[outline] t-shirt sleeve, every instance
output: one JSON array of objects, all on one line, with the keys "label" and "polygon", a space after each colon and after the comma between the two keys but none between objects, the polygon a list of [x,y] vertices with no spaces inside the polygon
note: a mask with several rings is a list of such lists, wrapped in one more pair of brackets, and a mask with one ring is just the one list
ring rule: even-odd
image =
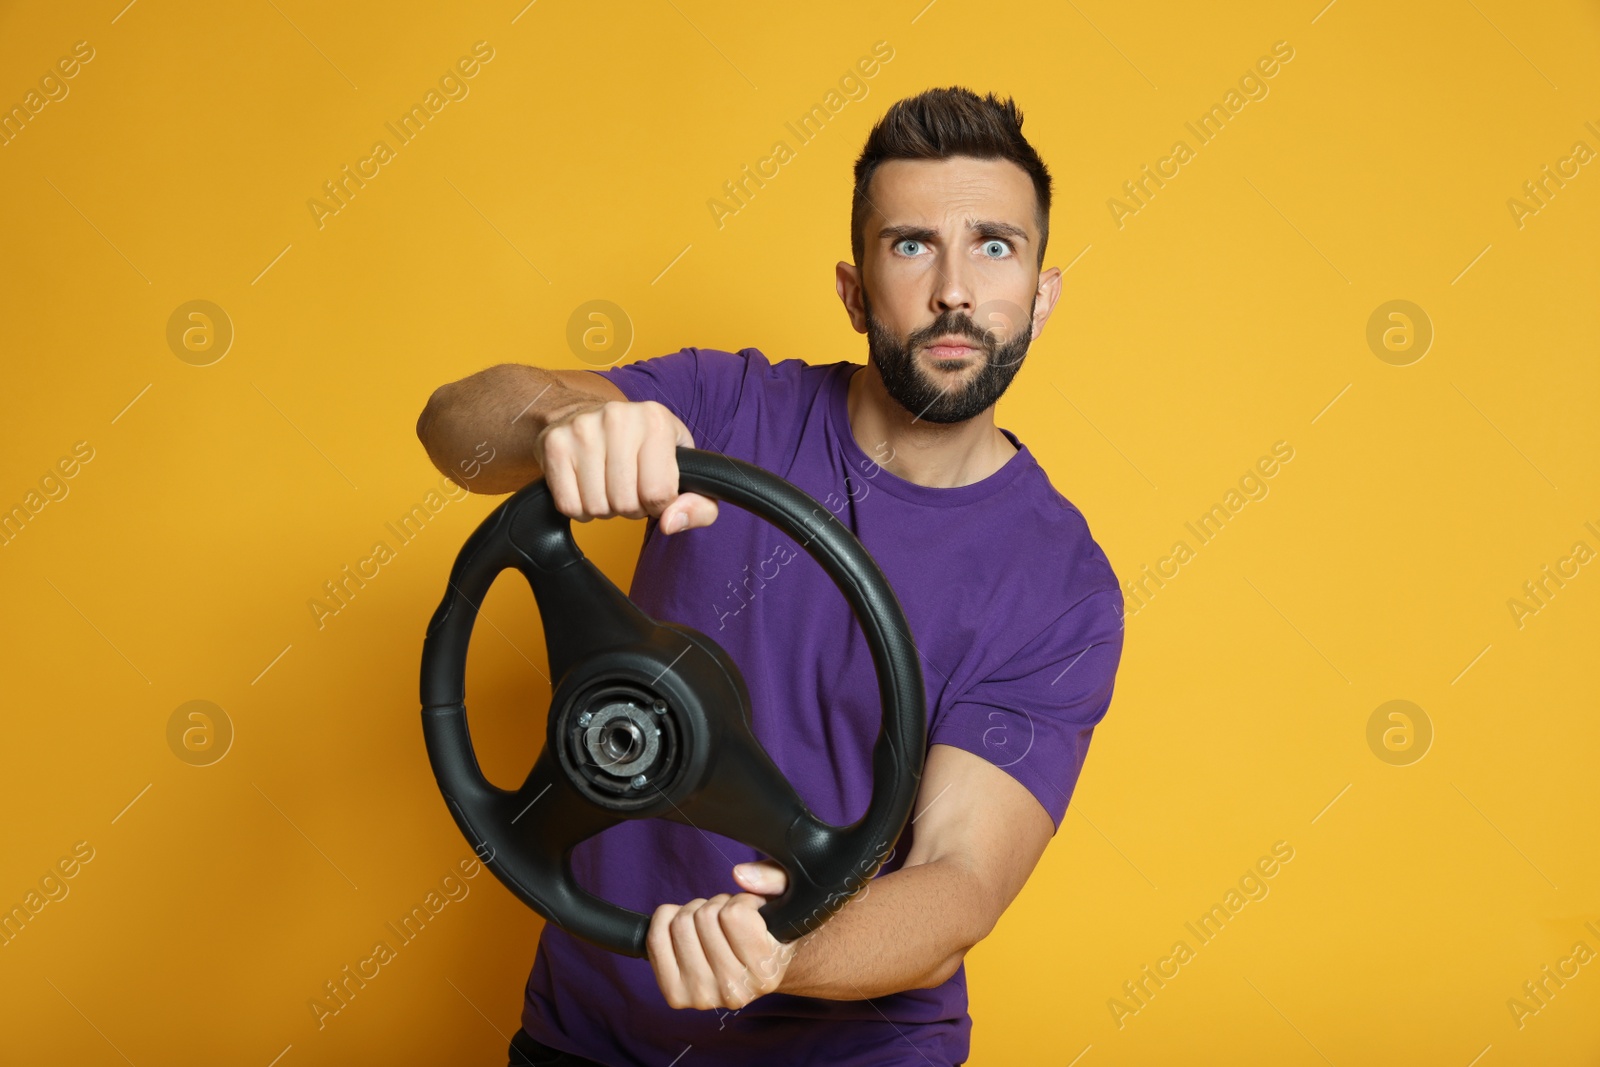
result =
[{"label": "t-shirt sleeve", "polygon": [[613,382],[631,402],[655,401],[664,405],[688,427],[697,449],[721,452],[732,432],[733,416],[741,400],[751,349],[736,353],[691,347],[595,372]]},{"label": "t-shirt sleeve", "polygon": [[1108,711],[1124,639],[1121,591],[1113,587],[1090,594],[1042,630],[998,669],[959,695],[931,724],[929,744],[947,744],[980,755],[1013,776],[1037,798],[1059,830],[1086,757],[1093,729]]}]

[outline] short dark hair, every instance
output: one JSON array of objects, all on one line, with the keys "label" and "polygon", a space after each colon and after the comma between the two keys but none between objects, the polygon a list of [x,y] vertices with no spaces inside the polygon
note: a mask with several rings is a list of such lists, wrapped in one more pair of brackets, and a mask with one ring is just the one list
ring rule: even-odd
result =
[{"label": "short dark hair", "polygon": [[889,160],[937,160],[959,155],[983,159],[1006,159],[1020,166],[1032,180],[1036,196],[1036,219],[1039,231],[1038,266],[1042,268],[1047,241],[1052,179],[1042,159],[1021,133],[1023,114],[1012,99],[999,100],[992,92],[981,98],[962,86],[930,89],[894,103],[871,131],[854,168],[854,189],[851,214],[851,246],[856,266],[861,266],[865,250],[864,222],[870,207],[867,191],[878,165]]}]

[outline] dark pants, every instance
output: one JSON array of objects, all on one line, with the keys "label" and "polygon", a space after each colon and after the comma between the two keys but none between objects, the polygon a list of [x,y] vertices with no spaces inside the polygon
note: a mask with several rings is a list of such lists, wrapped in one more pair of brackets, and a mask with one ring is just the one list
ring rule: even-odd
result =
[{"label": "dark pants", "polygon": [[606,1067],[597,1061],[552,1049],[535,1040],[520,1028],[511,1040],[509,1051],[509,1067]]},{"label": "dark pants", "polygon": [[574,1054],[561,1052],[539,1043],[520,1028],[511,1040],[509,1067],[606,1067],[594,1061]]}]

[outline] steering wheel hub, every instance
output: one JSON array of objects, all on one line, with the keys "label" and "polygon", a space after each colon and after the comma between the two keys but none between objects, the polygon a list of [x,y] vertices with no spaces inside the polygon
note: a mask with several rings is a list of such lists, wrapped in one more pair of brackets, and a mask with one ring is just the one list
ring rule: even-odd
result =
[{"label": "steering wheel hub", "polygon": [[[677,719],[669,714],[666,702],[642,687],[623,683],[597,686],[578,705],[567,708],[554,733],[561,738],[560,756],[562,771],[589,800],[614,811],[635,811],[651,805],[679,771],[683,744]],[[657,787],[646,796],[643,791],[651,783]]]}]

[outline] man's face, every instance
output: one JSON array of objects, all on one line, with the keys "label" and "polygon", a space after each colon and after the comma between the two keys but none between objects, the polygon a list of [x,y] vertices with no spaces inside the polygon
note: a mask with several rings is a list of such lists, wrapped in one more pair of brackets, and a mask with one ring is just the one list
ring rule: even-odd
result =
[{"label": "man's face", "polygon": [[[1020,369],[1035,332],[1034,313],[1039,292],[1036,203],[1032,182],[1020,167],[1008,161],[957,157],[935,161],[890,161],[876,170],[869,190],[873,208],[865,219],[862,306],[870,355],[891,397],[919,420],[943,424],[961,423],[984,412],[1000,398]],[[937,340],[964,347],[935,346]]]}]

